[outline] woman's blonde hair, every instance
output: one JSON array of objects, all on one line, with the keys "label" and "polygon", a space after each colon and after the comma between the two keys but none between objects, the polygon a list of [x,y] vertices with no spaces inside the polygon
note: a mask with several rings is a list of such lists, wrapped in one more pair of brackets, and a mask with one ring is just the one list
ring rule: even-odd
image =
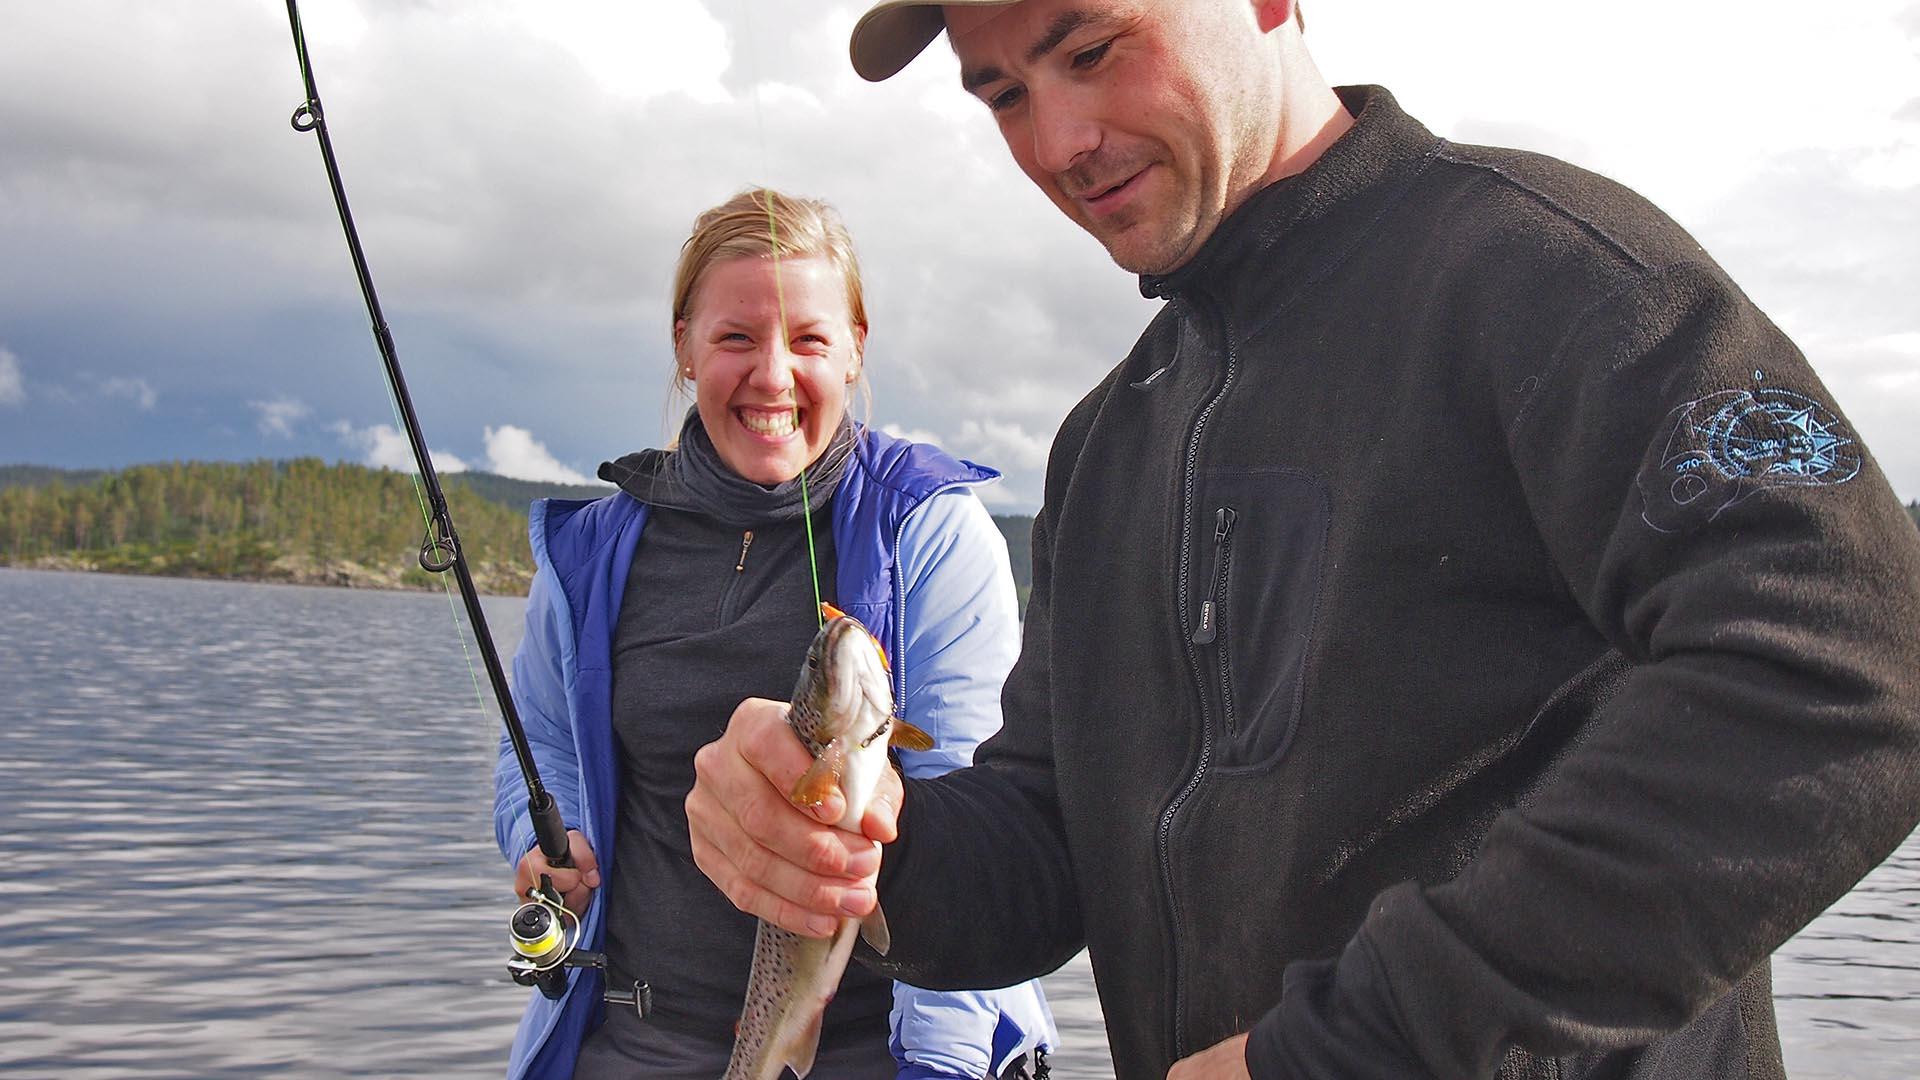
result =
[{"label": "woman's blonde hair", "polygon": [[[768,187],[750,188],[697,215],[692,232],[682,246],[673,281],[670,328],[676,347],[671,373],[669,400],[691,398],[678,355],[678,324],[688,316],[692,296],[706,270],[715,264],[739,257],[825,258],[841,273],[845,284],[851,323],[864,332],[868,327],[861,276],[851,237],[837,211],[823,200],[794,197]],[[859,385],[870,412],[871,401],[862,366]]]}]

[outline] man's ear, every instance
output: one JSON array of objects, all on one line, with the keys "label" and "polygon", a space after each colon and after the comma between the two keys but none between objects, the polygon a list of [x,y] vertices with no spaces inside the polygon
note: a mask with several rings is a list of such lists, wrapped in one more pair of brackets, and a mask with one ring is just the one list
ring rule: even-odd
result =
[{"label": "man's ear", "polygon": [[1296,4],[1293,0],[1252,0],[1254,10],[1258,25],[1262,33],[1268,33],[1294,20]]}]

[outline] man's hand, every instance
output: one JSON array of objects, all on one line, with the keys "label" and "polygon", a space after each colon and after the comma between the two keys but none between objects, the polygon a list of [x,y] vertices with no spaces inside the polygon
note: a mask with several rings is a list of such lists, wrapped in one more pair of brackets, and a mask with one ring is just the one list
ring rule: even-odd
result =
[{"label": "man's hand", "polygon": [[1204,1051],[1176,1062],[1167,1075],[1167,1080],[1251,1080],[1245,1059],[1247,1035],[1241,1034],[1227,1039]]},{"label": "man's hand", "polygon": [[600,884],[596,857],[590,844],[578,830],[568,830],[570,868],[552,868],[538,845],[530,850],[518,864],[514,886],[516,895],[525,899],[537,884],[541,875],[548,875],[554,888],[561,893],[565,906],[577,915],[584,915],[593,892]]},{"label": "man's hand", "polygon": [[890,768],[883,774],[861,824],[864,835],[832,827],[845,812],[845,800],[837,789],[818,806],[804,811],[787,798],[811,763],[810,755],[786,722],[787,703],[749,698],[736,709],[722,738],[703,747],[695,756],[696,782],[685,802],[695,863],[737,908],[795,933],[816,937],[831,936],[842,917],[863,917],[874,909],[881,843],[894,839],[903,791],[897,775]]}]

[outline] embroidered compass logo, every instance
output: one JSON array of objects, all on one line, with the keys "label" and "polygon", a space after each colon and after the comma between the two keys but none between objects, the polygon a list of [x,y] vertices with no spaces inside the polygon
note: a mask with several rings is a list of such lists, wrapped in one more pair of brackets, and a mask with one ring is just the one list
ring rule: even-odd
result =
[{"label": "embroidered compass logo", "polygon": [[1727,477],[1756,477],[1778,483],[1837,484],[1852,478],[1861,466],[1855,442],[1836,417],[1812,399],[1788,391],[1768,390],[1755,393],[1740,392],[1735,400],[1723,403],[1695,428],[1712,463]]},{"label": "embroidered compass logo", "polygon": [[1645,520],[1664,532],[1689,520],[1708,520],[1761,488],[1781,486],[1820,486],[1842,484],[1857,475],[1863,463],[1858,444],[1841,420],[1818,401],[1784,389],[1725,391],[1675,409],[1673,431],[1656,466],[1643,472],[1640,486],[1647,502]]}]

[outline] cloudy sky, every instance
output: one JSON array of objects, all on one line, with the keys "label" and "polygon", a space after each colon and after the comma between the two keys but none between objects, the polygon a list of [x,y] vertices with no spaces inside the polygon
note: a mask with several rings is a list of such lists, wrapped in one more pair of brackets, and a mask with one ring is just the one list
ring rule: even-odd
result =
[{"label": "cloudy sky", "polygon": [[[677,247],[695,212],[756,181],[830,199],[844,210],[868,279],[875,422],[927,436],[1009,474],[994,498],[1006,510],[1037,507],[1046,448],[1064,411],[1123,354],[1153,307],[1013,169],[984,110],[958,90],[955,64],[942,44],[886,85],[860,82],[844,60],[857,3],[777,0],[308,0],[301,6],[332,134],[381,298],[438,462],[551,480],[590,475],[600,460],[658,441],[667,422],[667,282]],[[302,93],[282,3],[271,0],[0,0],[0,461],[77,466],[306,455],[396,465],[405,461],[314,141],[287,125]],[[1920,0],[1853,0],[1843,5],[1685,0],[1626,7],[1500,0],[1450,6],[1412,0],[1309,0],[1309,42],[1335,82],[1384,82],[1434,130],[1457,139],[1542,149],[1628,182],[1679,218],[1807,352],[1906,500],[1920,490]]]}]

